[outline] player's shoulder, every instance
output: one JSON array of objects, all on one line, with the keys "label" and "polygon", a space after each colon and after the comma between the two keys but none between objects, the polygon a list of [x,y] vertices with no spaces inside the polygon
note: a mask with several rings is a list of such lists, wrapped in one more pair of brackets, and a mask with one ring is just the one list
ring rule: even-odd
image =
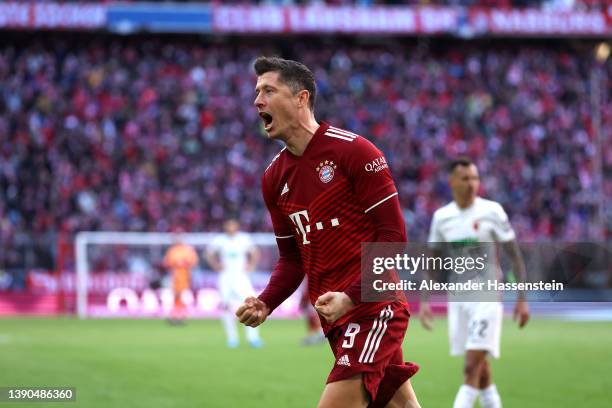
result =
[{"label": "player's shoulder", "polygon": [[458,208],[455,202],[452,201],[434,211],[433,218],[438,221],[448,218],[456,216],[458,213]]},{"label": "player's shoulder", "polygon": [[340,164],[349,168],[365,168],[366,172],[377,172],[382,169],[388,167],[387,161],[383,154],[370,140],[356,133],[333,126],[329,126],[323,134],[321,138],[326,147],[332,150]]},{"label": "player's shoulder", "polygon": [[238,233],[238,240],[242,241],[240,242],[245,242],[249,243],[252,241],[251,236],[249,233],[242,231]]},{"label": "player's shoulder", "polygon": [[339,152],[343,152],[349,154],[353,154],[358,152],[378,151],[375,145],[365,137],[357,133],[334,126],[329,125],[322,136],[322,140],[326,144],[334,146]]},{"label": "player's shoulder", "polygon": [[266,168],[262,176],[262,187],[264,194],[264,198],[270,191],[274,191],[277,187],[277,183],[278,184],[283,173],[283,163],[285,159],[286,154],[286,147],[283,147],[272,159]]},{"label": "player's shoulder", "polygon": [[327,125],[327,127],[323,133],[323,138],[326,143],[333,143],[345,146],[354,146],[359,144],[365,139],[361,136],[351,131],[330,125]]},{"label": "player's shoulder", "polygon": [[194,247],[191,245],[185,243],[181,245],[181,252],[184,253],[190,253],[194,252]]},{"label": "player's shoulder", "polygon": [[286,150],[286,146],[285,146],[273,157],[269,163],[264,171],[264,175],[270,173],[275,169],[279,167],[281,161],[282,161],[281,157],[285,154]]},{"label": "player's shoulder", "polygon": [[479,211],[491,213],[496,215],[500,215],[505,214],[505,212],[501,204],[495,201],[480,197],[476,197],[476,203]]}]

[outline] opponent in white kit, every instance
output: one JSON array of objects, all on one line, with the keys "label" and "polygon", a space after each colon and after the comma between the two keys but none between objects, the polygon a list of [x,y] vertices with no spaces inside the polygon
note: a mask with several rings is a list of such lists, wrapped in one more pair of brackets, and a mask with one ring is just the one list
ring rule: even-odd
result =
[{"label": "opponent in white kit", "polygon": [[[206,255],[206,259],[212,269],[219,273],[218,284],[223,311],[222,316],[222,322],[227,338],[227,343],[230,348],[236,348],[239,344],[236,317],[233,312],[242,302],[245,298],[256,295],[247,273],[254,271],[257,262],[258,252],[249,235],[240,231],[240,223],[235,219],[228,219],[224,224],[224,233],[215,238],[208,249]],[[247,340],[251,346],[257,348],[262,346],[258,328],[245,327]]]},{"label": "opponent in white kit", "polygon": [[[470,276],[460,275],[451,273],[451,279],[481,281],[501,279],[496,244],[501,245],[510,257],[513,272],[519,280],[525,281],[525,270],[514,232],[509,222],[508,217],[500,204],[477,196],[479,185],[479,177],[477,167],[468,159],[459,159],[452,162],[449,168],[449,182],[453,196],[453,201],[435,212],[433,218],[428,241],[436,254],[441,255],[441,247],[451,247],[450,251],[460,252],[464,254],[474,251],[488,259],[486,271]],[[500,354],[500,340],[503,312],[503,305],[496,296],[491,297],[491,293],[473,292],[460,294],[449,294],[448,318],[451,355],[465,355],[464,376],[464,384],[460,387],[454,402],[453,408],[472,408],[479,396],[482,408],[501,408],[501,398],[492,380],[491,367],[487,359],[488,355],[499,358]],[[523,327],[529,319],[529,310],[523,293],[519,293],[514,312],[514,318],[518,321],[519,327]],[[427,329],[431,329],[431,323],[433,316],[430,305],[425,299],[421,304],[420,313],[420,320]]]}]

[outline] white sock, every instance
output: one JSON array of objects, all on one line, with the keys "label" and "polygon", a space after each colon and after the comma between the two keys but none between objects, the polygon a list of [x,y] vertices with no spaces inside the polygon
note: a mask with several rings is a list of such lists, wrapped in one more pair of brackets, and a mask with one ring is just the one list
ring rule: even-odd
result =
[{"label": "white sock", "polygon": [[259,328],[257,327],[255,328],[247,326],[245,327],[247,340],[250,342],[255,342],[259,340]]},{"label": "white sock", "polygon": [[223,311],[222,317],[222,321],[224,329],[225,330],[228,342],[238,342],[238,334],[236,326],[236,323],[234,315],[231,311]]},{"label": "white sock", "polygon": [[480,391],[480,403],[483,408],[502,408],[501,398],[495,385],[491,384],[490,386]]},{"label": "white sock", "polygon": [[453,408],[473,408],[476,400],[479,394],[479,390],[469,385],[463,384],[459,389],[454,402]]}]

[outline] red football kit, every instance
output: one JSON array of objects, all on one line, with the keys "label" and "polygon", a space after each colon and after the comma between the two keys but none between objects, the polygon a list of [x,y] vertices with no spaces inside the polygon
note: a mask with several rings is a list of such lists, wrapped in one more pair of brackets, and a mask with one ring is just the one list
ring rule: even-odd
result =
[{"label": "red football kit", "polygon": [[401,345],[408,322],[408,307],[406,301],[388,302],[361,302],[361,243],[366,242],[406,242],[406,236],[396,189],[384,155],[368,140],[351,132],[322,123],[315,133],[301,156],[295,156],[285,148],[271,161],[262,178],[263,197],[270,213],[281,256],[267,287],[259,297],[272,311],[296,290],[305,274],[308,275],[309,301],[314,305],[318,297],[327,292],[345,292],[356,305],[332,325],[321,317],[322,326],[337,360],[327,382],[341,380],[362,373],[365,386],[372,398],[372,406],[383,406],[393,395],[396,389],[419,368],[415,365],[402,363]]}]

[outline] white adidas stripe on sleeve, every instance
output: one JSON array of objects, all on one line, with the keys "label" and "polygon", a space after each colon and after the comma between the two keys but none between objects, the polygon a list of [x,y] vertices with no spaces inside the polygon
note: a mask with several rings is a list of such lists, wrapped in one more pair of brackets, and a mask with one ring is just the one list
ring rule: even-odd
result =
[{"label": "white adidas stripe on sleeve", "polygon": [[357,134],[337,128],[333,127],[329,127],[326,131],[325,135],[329,137],[331,137],[347,141],[351,141],[355,140],[358,136]]},{"label": "white adidas stripe on sleeve", "polygon": [[389,199],[396,195],[398,195],[398,192],[396,192],[384,198],[367,209],[363,212],[365,213],[369,212],[371,210]]},{"label": "white adidas stripe on sleeve", "polygon": [[355,139],[352,138],[346,137],[345,136],[337,135],[329,133],[325,133],[326,136],[334,138],[341,139],[346,141],[351,142]]},{"label": "white adidas stripe on sleeve", "polygon": [[327,131],[338,134],[353,138],[356,138],[358,135],[352,132],[338,128],[331,126],[333,127],[329,127]]}]

